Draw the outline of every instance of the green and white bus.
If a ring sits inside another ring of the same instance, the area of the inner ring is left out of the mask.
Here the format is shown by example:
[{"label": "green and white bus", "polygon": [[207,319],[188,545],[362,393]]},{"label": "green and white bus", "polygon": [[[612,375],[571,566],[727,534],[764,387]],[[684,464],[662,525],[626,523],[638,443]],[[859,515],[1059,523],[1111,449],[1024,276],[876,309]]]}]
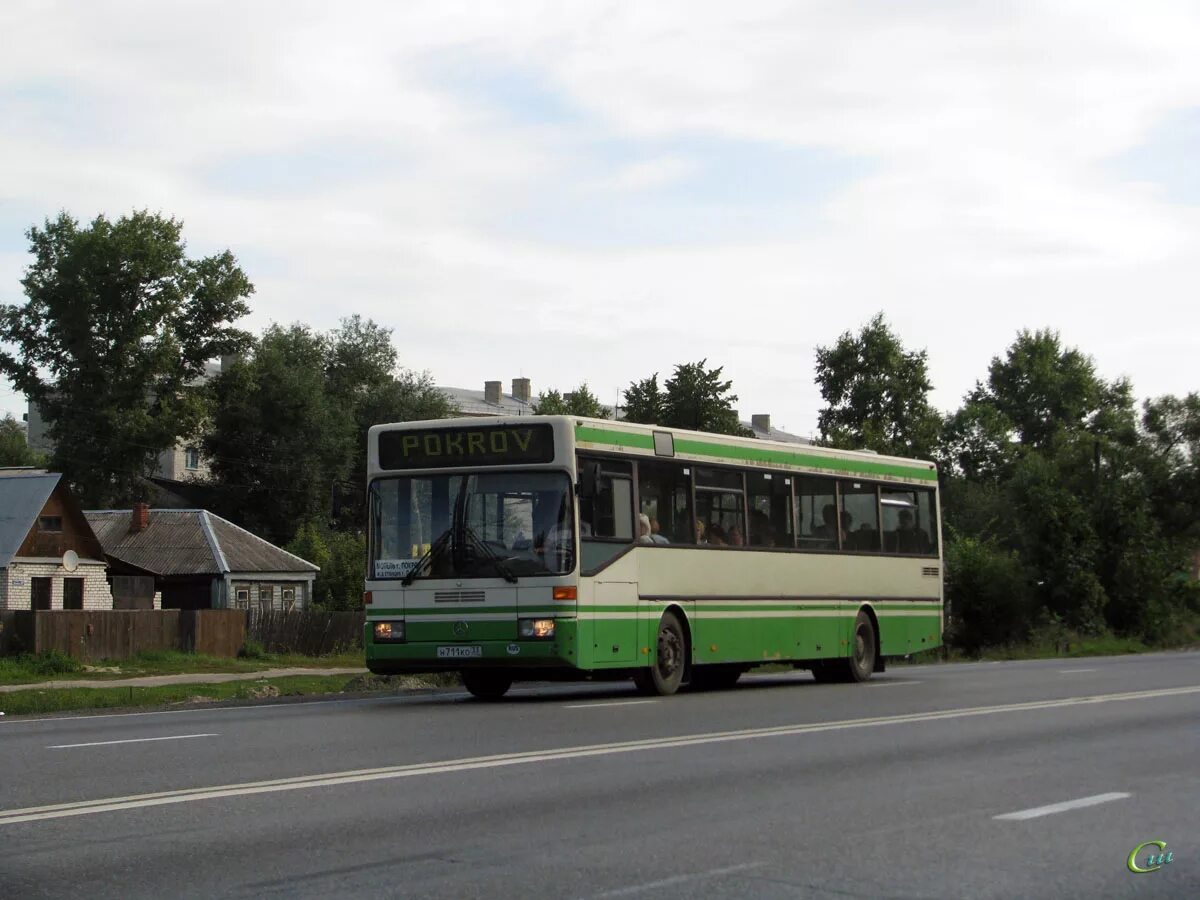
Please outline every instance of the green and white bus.
[{"label": "green and white bus", "polygon": [[643,692],[667,696],[684,684],[702,688],[730,686],[750,667],[771,663],[809,669],[820,681],[865,681],[885,660],[940,646],[943,622],[942,560],[936,467],[932,463],[817,447],[578,417],[530,416],[439,420],[373,426],[368,435],[369,569],[365,587],[367,667],[382,674],[460,670],[467,689],[478,698],[499,699],[515,680],[632,678]]}]

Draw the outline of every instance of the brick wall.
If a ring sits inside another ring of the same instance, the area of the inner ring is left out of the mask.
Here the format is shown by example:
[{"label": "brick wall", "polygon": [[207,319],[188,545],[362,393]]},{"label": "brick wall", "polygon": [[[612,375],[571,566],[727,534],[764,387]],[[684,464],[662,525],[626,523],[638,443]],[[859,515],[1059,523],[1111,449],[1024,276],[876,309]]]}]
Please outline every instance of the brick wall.
[{"label": "brick wall", "polygon": [[63,577],[84,578],[83,605],[84,610],[112,610],[113,600],[106,576],[106,564],[98,562],[81,561],[74,572],[68,572],[57,561],[21,562],[15,561],[7,568],[7,591],[0,608],[31,610],[32,581],[34,577],[51,577],[51,609],[63,610]]}]

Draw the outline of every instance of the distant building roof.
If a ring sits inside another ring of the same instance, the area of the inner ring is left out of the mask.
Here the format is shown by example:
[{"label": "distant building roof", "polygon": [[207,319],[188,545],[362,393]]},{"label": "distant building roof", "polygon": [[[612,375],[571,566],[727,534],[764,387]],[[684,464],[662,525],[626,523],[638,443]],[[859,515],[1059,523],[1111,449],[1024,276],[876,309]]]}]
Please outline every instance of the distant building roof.
[{"label": "distant building roof", "polygon": [[257,572],[317,572],[320,568],[206,510],[151,509],[146,529],[131,533],[132,510],[85,511],[85,515],[109,557],[158,575],[191,575]]},{"label": "distant building roof", "polygon": [[498,403],[489,402],[485,397],[485,391],[451,387],[438,387],[456,407],[463,416],[512,415],[532,415],[532,401],[526,401],[508,393],[500,393]]},{"label": "distant building roof", "polygon": [[61,475],[38,469],[14,468],[0,468],[0,568],[5,568],[9,565],[36,522],[41,511],[61,479]]}]

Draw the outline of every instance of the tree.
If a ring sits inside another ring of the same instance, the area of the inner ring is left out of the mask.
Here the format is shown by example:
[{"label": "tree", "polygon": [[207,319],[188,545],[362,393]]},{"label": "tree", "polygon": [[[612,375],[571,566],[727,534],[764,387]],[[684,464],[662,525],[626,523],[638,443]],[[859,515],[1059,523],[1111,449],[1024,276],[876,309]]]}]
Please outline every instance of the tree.
[{"label": "tree", "polygon": [[314,605],[327,610],[342,610],[361,609],[366,551],[366,541],[361,533],[335,532],[316,519],[302,525],[285,549],[319,566],[321,570],[316,577],[313,588]]},{"label": "tree", "polygon": [[940,429],[940,417],[927,401],[931,385],[928,377],[926,351],[908,351],[887,323],[882,313],[877,313],[856,335],[847,330],[832,346],[818,346],[816,350],[816,381],[826,404],[817,417],[823,443],[831,446],[850,449],[866,449],[897,456],[929,458],[935,450]]},{"label": "tree", "polygon": [[17,421],[10,415],[6,415],[0,422],[0,467],[17,467],[40,466],[44,464],[44,456],[28,446],[25,432]]},{"label": "tree", "polygon": [[665,398],[659,386],[657,372],[650,377],[634,382],[623,392],[624,406],[623,412],[625,420],[636,423],[651,424],[665,424]]},{"label": "tree", "polygon": [[533,413],[539,415],[567,415],[605,419],[610,418],[610,413],[590,390],[585,381],[579,387],[562,395],[556,390],[540,393],[533,404]]},{"label": "tree", "polygon": [[180,221],[143,211],[111,221],[101,215],[84,227],[66,213],[26,232],[34,259],[21,282],[27,299],[23,305],[0,305],[0,342],[16,346],[16,355],[0,350],[0,371],[40,409],[56,446],[49,465],[64,473],[84,506],[112,506],[141,496],[142,478],[153,471],[158,454],[195,433],[206,413],[203,391],[196,383],[207,360],[242,349],[249,337],[231,324],[250,311],[245,301],[254,288],[228,251],[200,259],[186,258]]},{"label": "tree", "polygon": [[331,399],[326,389],[327,337],[297,323],[286,328],[273,324],[262,334],[249,358],[235,364],[212,381],[214,412],[211,431],[203,438],[203,451],[208,456],[222,515],[280,544],[296,533],[297,523],[327,515],[332,482],[346,478],[353,458],[354,411]]},{"label": "tree", "polygon": [[706,358],[694,363],[677,364],[671,378],[666,381],[663,408],[664,424],[673,427],[726,434],[749,435],[750,431],[741,425],[733,405],[738,400],[737,395],[731,393],[732,381],[720,379],[724,367],[706,368]]}]

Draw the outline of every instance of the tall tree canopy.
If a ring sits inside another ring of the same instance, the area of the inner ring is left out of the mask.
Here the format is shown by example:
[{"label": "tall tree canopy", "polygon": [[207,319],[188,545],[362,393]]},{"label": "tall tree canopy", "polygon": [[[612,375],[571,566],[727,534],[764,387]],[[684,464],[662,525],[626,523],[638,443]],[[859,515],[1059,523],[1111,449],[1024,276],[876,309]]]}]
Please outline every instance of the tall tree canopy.
[{"label": "tall tree canopy", "polygon": [[539,394],[532,406],[533,414],[544,415],[569,415],[605,419],[610,417],[610,413],[590,390],[585,381],[576,389],[563,393],[553,390]]},{"label": "tall tree canopy", "polygon": [[108,506],[138,498],[143,490],[141,478],[153,471],[158,454],[195,433],[206,413],[202,389],[195,383],[208,360],[243,349],[249,337],[231,324],[250,311],[245,301],[254,289],[229,251],[195,260],[186,257],[181,221],[142,211],[111,221],[102,215],[84,227],[66,213],[26,232],[33,259],[22,281],[26,302],[0,306],[0,342],[15,346],[17,354],[0,350],[0,371],[40,409],[56,447],[49,464],[66,475],[84,506]]},{"label": "tall tree canopy", "polygon": [[750,434],[748,430],[741,425],[734,405],[739,397],[731,393],[733,381],[722,379],[723,367],[708,368],[706,358],[697,362],[677,364],[671,377],[666,381],[663,389],[659,388],[657,374],[633,383],[624,392],[624,416],[629,421],[702,431],[731,434]]},{"label": "tall tree canopy", "polygon": [[940,428],[940,415],[929,405],[928,396],[931,387],[927,370],[926,350],[908,351],[879,312],[857,334],[847,331],[831,346],[818,346],[816,350],[816,381],[826,405],[818,414],[818,424],[823,442],[831,446],[852,449],[867,449],[898,456],[928,458],[935,450]]},{"label": "tall tree canopy", "polygon": [[357,316],[343,320],[338,328],[323,334],[302,325],[270,326],[256,343],[250,355],[213,381],[214,412],[212,428],[203,441],[224,515],[280,543],[292,538],[299,523],[317,519],[329,521],[334,491],[342,500],[337,525],[351,530],[363,527],[367,431],[372,424],[444,417],[453,413],[453,406],[426,375],[399,369],[390,330]]}]

